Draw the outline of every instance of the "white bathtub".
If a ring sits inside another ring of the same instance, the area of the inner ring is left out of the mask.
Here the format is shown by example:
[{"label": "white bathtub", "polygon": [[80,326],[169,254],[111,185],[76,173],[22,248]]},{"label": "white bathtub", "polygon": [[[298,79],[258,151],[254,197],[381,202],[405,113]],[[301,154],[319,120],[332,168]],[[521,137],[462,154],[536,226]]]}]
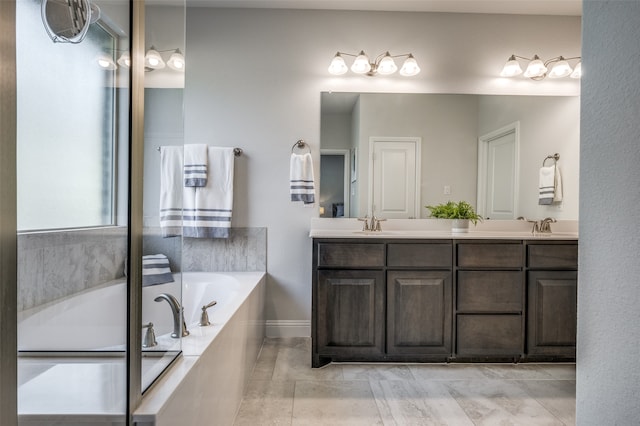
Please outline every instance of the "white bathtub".
[{"label": "white bathtub", "polygon": [[[257,356],[264,334],[264,272],[204,273],[182,273],[182,302],[190,335],[181,340],[182,355],[162,379],[144,395],[142,404],[134,419],[145,424],[176,424],[163,420],[171,416],[171,408],[182,395],[200,392],[196,378],[213,376],[211,380],[225,383],[221,398],[227,405],[218,409],[232,420],[239,405],[243,388]],[[83,421],[92,424],[113,424],[123,420],[126,381],[124,359],[115,357],[110,359],[96,358],[69,359],[21,358],[19,362],[19,411],[21,424],[40,422],[44,419],[60,421]],[[126,289],[123,281],[21,313],[18,326],[19,351],[106,351],[113,354],[124,349],[126,313]],[[143,323],[153,322],[159,345],[151,349],[155,351],[175,349],[178,340],[168,337],[174,328],[171,311],[167,302],[153,302],[161,292],[180,296],[180,279],[175,282],[143,288]],[[199,327],[201,308],[215,299],[218,303],[208,310],[211,326]],[[225,365],[222,378],[216,378],[216,365]],[[76,372],[81,383],[69,383]],[[182,420],[182,425],[197,424]],[[176,388],[182,389],[176,399]],[[226,418],[217,413],[216,418]],[[233,361],[227,358],[233,353]],[[209,403],[207,409],[216,403]]]}]

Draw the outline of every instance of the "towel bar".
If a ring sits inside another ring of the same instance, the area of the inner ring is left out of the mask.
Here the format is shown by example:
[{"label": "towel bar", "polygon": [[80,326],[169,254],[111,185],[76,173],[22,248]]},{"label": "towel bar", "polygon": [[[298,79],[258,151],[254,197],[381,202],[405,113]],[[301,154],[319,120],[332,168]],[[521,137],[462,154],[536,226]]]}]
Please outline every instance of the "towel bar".
[{"label": "towel bar", "polygon": [[294,143],[291,149],[292,154],[293,153],[295,148],[302,149],[306,146],[309,151],[310,152],[311,152],[311,148],[310,147],[304,140],[300,139]]},{"label": "towel bar", "polygon": [[[233,149],[234,155],[234,156],[238,157],[242,155],[243,153],[243,149],[237,147]],[[161,148],[161,147],[157,146],[156,149],[159,153]]]},{"label": "towel bar", "polygon": [[550,155],[546,157],[543,161],[542,166],[544,167],[547,160],[549,159],[553,159],[555,164],[560,158],[560,155],[557,153],[553,154],[555,155]]}]

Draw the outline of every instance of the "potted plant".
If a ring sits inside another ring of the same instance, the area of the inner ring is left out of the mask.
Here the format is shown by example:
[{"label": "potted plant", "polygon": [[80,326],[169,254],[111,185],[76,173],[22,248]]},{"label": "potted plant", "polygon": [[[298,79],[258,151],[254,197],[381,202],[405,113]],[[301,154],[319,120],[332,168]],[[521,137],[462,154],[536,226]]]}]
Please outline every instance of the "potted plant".
[{"label": "potted plant", "polygon": [[426,208],[430,210],[430,216],[434,218],[452,219],[452,232],[468,232],[469,222],[472,222],[475,226],[478,221],[483,221],[482,217],[476,213],[472,205],[465,201],[454,202],[449,200],[447,203],[443,203],[433,206],[426,206]]}]

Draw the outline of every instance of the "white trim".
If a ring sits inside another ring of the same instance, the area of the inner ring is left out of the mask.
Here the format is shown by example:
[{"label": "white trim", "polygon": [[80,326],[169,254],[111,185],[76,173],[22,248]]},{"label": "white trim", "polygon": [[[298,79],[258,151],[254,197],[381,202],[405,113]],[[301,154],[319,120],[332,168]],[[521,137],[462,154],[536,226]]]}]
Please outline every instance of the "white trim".
[{"label": "white trim", "polygon": [[[320,152],[321,158],[323,154],[324,155],[342,155],[344,158],[344,179],[343,177],[344,193],[343,201],[344,205],[344,217],[349,217],[350,207],[350,190],[351,176],[350,178],[351,169],[350,165],[351,161],[350,149],[321,149]],[[320,183],[322,178],[320,174]]]},{"label": "white trim", "polygon": [[374,146],[375,142],[414,142],[415,146],[415,195],[414,218],[420,218],[421,190],[421,149],[422,137],[378,137],[374,136],[369,138],[368,181],[368,191],[367,208],[368,214],[371,218],[373,215],[372,207],[373,203],[373,164]]},{"label": "white trim", "polygon": [[489,142],[512,132],[514,133],[515,142],[514,189],[514,212],[516,217],[519,209],[519,202],[520,154],[520,123],[517,121],[482,136],[478,137],[478,166],[477,189],[477,204],[476,208],[477,212],[480,216],[486,217],[487,168],[488,156],[488,151],[487,147]]},{"label": "white trim", "polygon": [[266,337],[311,337],[311,324],[310,320],[266,320],[266,329],[265,333]]}]

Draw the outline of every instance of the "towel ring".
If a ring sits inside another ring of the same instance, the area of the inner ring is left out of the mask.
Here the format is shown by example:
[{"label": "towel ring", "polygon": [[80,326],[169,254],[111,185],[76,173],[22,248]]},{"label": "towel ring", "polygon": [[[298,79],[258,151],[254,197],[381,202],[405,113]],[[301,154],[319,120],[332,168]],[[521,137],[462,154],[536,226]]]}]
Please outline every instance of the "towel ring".
[{"label": "towel ring", "polygon": [[543,166],[544,168],[546,161],[549,159],[553,159],[554,161],[554,165],[560,159],[560,155],[557,153],[553,154],[555,155],[550,155],[546,157],[543,161],[542,167]]},{"label": "towel ring", "polygon": [[306,146],[308,149],[310,154],[311,152],[310,146],[303,140],[301,139],[294,143],[291,149],[292,154],[296,148],[301,149],[302,149]]}]

